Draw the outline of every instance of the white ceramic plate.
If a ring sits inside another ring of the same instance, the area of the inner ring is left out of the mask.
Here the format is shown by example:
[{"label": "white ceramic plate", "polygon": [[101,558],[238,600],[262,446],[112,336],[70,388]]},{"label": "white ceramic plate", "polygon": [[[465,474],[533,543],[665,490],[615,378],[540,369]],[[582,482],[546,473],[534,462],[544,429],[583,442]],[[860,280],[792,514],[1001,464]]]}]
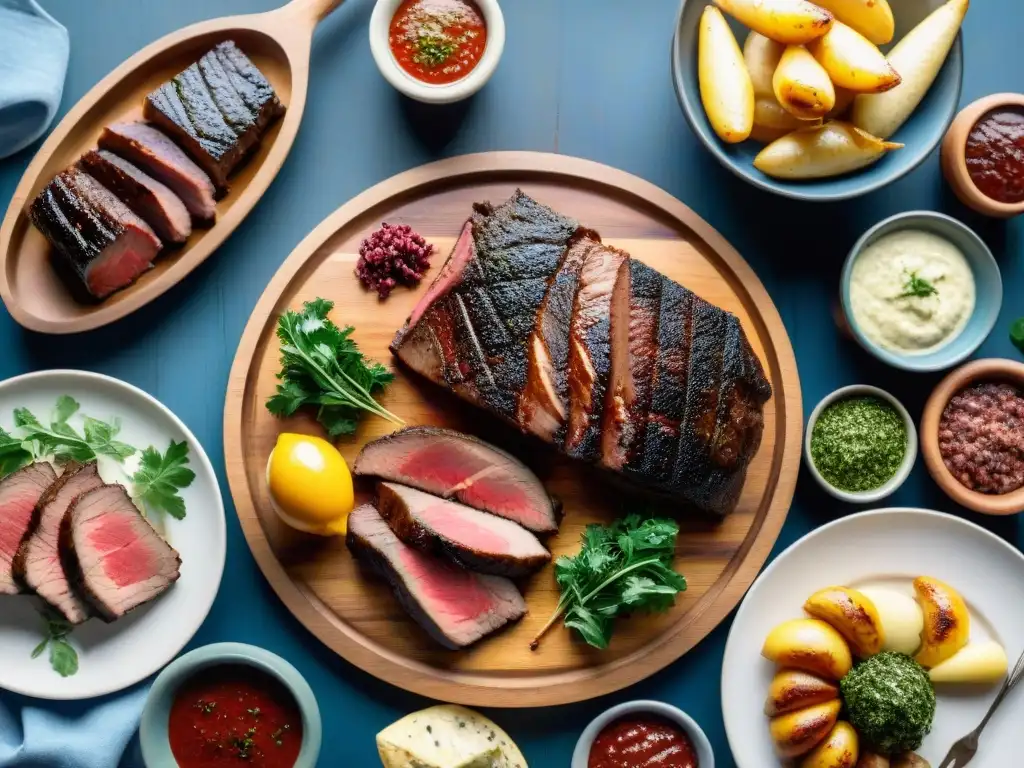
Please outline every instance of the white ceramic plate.
[{"label": "white ceramic plate", "polygon": [[[69,423],[80,428],[81,412],[105,421],[118,416],[123,424],[119,439],[141,449],[153,445],[164,453],[170,440],[189,442],[189,465],[197,475],[191,486],[181,492],[188,514],[183,521],[160,517],[156,525],[182,556],[181,578],[166,594],[110,625],[94,619],[75,629],[71,641],[78,652],[81,667],[76,675],[64,679],[51,669],[47,652],[33,661],[29,656],[42,637],[37,597],[0,597],[0,687],[30,696],[58,700],[85,699],[121,690],[151,675],[171,661],[193,636],[208,614],[219,587],[225,562],[226,538],[224,508],[217,480],[207,455],[187,427],[164,406],[145,392],[118,380],[97,374],[77,371],[50,371],[17,377],[0,383],[0,426],[9,431],[13,426],[12,411],[18,407],[27,407],[41,420],[49,417],[58,397],[67,393],[81,403],[81,411]],[[99,472],[110,483],[125,479],[115,462],[102,459]]]},{"label": "white ceramic plate", "polygon": [[[911,579],[926,574],[948,582],[963,594],[972,616],[971,640],[996,639],[1005,646],[1012,666],[1024,647],[1024,555],[998,537],[973,524],[951,515],[915,509],[886,509],[849,516],[818,529],[789,547],[763,572],[747,593],[730,631],[723,664],[722,685],[723,714],[729,743],[739,768],[770,768],[783,765],[775,756],[762,707],[775,667],[759,655],[765,637],[777,623],[802,616],[802,604],[813,591],[832,585],[893,587],[912,595]],[[978,726],[999,688],[937,686],[937,712],[932,730],[918,753],[937,767],[954,742]],[[1024,689],[1018,688],[1010,694],[985,731],[974,764],[981,766],[1019,766],[1019,724],[1024,718]]]}]

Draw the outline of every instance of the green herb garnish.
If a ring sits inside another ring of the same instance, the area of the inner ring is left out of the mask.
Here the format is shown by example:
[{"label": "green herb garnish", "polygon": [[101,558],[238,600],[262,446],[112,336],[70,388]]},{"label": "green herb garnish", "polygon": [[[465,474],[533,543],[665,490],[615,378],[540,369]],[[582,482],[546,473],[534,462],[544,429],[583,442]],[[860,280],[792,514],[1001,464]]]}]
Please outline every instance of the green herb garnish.
[{"label": "green herb garnish", "polygon": [[37,658],[49,647],[49,659],[52,669],[63,677],[68,677],[77,673],[79,666],[78,655],[67,639],[73,628],[71,624],[51,609],[47,608],[41,614],[46,626],[46,634],[42,642],[32,651],[31,658]]},{"label": "green herb garnish", "polygon": [[686,589],[686,579],[672,568],[676,540],[679,530],[677,522],[665,519],[643,519],[640,515],[632,514],[607,526],[589,524],[582,537],[582,548],[575,557],[559,557],[555,565],[555,577],[562,593],[554,614],[532,642],[530,647],[536,650],[542,636],[564,615],[564,625],[578,631],[587,643],[598,648],[607,648],[616,617],[637,611],[658,612],[670,609],[677,594]]},{"label": "green herb garnish", "polygon": [[[1022,352],[1024,352],[1024,317],[1020,317],[1011,325],[1010,334],[1011,342]],[[0,444],[0,451],[2,451],[2,444]]]},{"label": "green herb garnish", "polygon": [[178,490],[188,487],[195,478],[195,473],[187,467],[189,449],[186,441],[175,443],[172,439],[166,453],[162,455],[157,449],[150,447],[142,452],[140,468],[132,477],[136,498],[149,510],[158,509],[170,514],[174,519],[182,520],[186,514],[184,502]]},{"label": "green herb garnish", "polygon": [[840,684],[844,703],[851,723],[865,742],[873,749],[884,754],[904,753],[919,748],[925,736],[930,732],[936,707],[935,693],[927,672],[913,659],[903,654],[892,652],[883,652],[859,664],[843,678]]},{"label": "green herb garnish", "polygon": [[80,410],[80,404],[67,394],[59,397],[48,426],[26,408],[19,408],[14,410],[14,422],[21,434],[21,441],[32,446],[31,451],[36,458],[52,454],[58,462],[63,463],[72,460],[83,462],[92,460],[101,455],[107,455],[121,461],[137,452],[134,447],[114,439],[120,430],[120,421],[116,419],[106,422],[84,415],[84,434],[78,432],[67,421]]},{"label": "green herb garnish", "polygon": [[825,481],[839,490],[849,492],[863,492],[880,487],[897,473],[906,453],[908,440],[906,427],[901,417],[890,404],[871,396],[844,399],[830,405],[821,412],[812,430],[810,449],[813,464]]},{"label": "green herb garnish", "polygon": [[10,474],[30,462],[33,456],[31,451],[24,446],[22,439],[14,437],[0,427],[0,477]]},{"label": "green herb garnish", "polygon": [[430,67],[435,67],[444,64],[452,55],[455,51],[455,45],[450,39],[444,36],[424,36],[417,39],[417,53],[412,57],[415,63]]},{"label": "green herb garnish", "polygon": [[906,280],[903,286],[903,291],[896,298],[907,298],[911,297],[924,298],[933,295],[937,295],[938,291],[932,283],[926,279],[919,276],[917,270],[913,271],[906,271]]},{"label": "green herb garnish", "polygon": [[317,406],[317,419],[332,437],[354,432],[362,411],[368,411],[400,425],[405,422],[378,404],[371,395],[392,381],[393,376],[383,365],[373,362],[368,363],[350,336],[354,329],[350,326],[340,330],[327,316],[335,304],[323,298],[303,304],[302,312],[288,311],[279,319],[277,334],[281,342],[281,370],[278,375],[277,393],[268,400],[266,406],[273,415],[280,417],[292,416],[300,407],[310,405]]}]

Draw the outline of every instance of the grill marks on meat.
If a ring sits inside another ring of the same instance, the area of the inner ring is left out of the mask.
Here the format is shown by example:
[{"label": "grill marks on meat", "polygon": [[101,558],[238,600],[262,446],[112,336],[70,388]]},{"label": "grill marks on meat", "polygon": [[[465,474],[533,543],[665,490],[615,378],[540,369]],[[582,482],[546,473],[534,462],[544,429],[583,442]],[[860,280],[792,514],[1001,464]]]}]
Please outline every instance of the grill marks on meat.
[{"label": "grill marks on meat", "polygon": [[426,553],[444,556],[461,566],[479,573],[516,578],[532,573],[550,561],[550,554],[533,534],[515,523],[463,505],[436,497],[406,486],[385,482],[378,485],[378,510],[396,535],[406,544]]},{"label": "grill marks on meat", "polygon": [[266,127],[285,111],[272,87],[262,74],[232,41],[219,44],[199,60],[148,95],[144,108],[144,116],[178,141],[211,178],[221,193],[227,190],[227,177],[238,164],[259,142]]},{"label": "grill marks on meat", "polygon": [[39,524],[34,534],[24,542],[18,554],[16,568],[25,585],[58,611],[72,624],[80,624],[92,614],[88,604],[74,592],[60,560],[59,545],[61,524],[69,507],[77,497],[102,485],[95,461],[84,465],[67,465],[61,477],[51,484],[38,502]]},{"label": "grill marks on meat", "polygon": [[23,543],[34,531],[38,522],[37,506],[40,499],[57,477],[52,466],[46,462],[36,462],[20,469],[0,481],[0,595],[19,594],[21,588],[15,576],[15,560]]},{"label": "grill marks on meat", "polygon": [[443,560],[432,557],[404,544],[372,506],[364,505],[351,513],[348,523],[347,543],[352,552],[369,567],[387,579],[399,602],[431,637],[444,646],[453,650],[465,647],[526,614],[526,604],[513,583],[505,578],[472,573]]}]

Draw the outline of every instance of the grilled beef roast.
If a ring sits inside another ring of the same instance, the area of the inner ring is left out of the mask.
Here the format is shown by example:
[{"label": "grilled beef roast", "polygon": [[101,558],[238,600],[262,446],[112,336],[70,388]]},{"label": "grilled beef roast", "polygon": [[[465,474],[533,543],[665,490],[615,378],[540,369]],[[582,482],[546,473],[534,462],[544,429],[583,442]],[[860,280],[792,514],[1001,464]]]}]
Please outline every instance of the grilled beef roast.
[{"label": "grilled beef roast", "polygon": [[221,192],[226,191],[228,175],[259,142],[266,127],[285,111],[274,90],[259,70],[231,40],[219,44],[195,63],[148,95],[144,108],[144,117],[175,139],[206,172]]},{"label": "grilled beef roast", "polygon": [[464,567],[479,573],[516,578],[535,571],[550,561],[550,554],[534,535],[514,522],[398,484],[383,482],[377,486],[377,508],[394,532],[403,542],[426,553],[444,556]]},{"label": "grilled beef roast", "polygon": [[162,243],[151,228],[99,182],[75,166],[56,176],[40,193],[30,206],[30,218],[54,247],[52,258],[55,266],[77,298],[84,301],[95,301],[131,284],[139,275],[148,270],[162,247]]},{"label": "grilled beef roast", "polygon": [[182,200],[196,225],[212,225],[216,217],[215,188],[209,176],[197,165],[167,136],[152,126],[137,122],[125,122],[105,127],[99,139],[99,147],[127,160],[171,189]]},{"label": "grilled beef roast", "polygon": [[71,582],[105,621],[114,621],[135,608],[160,596],[180,577],[180,558],[177,552],[156,532],[134,504],[123,486],[114,484],[100,486],[77,497],[68,509],[61,524],[60,551],[63,566]]},{"label": "grilled beef roast", "polygon": [[145,173],[129,162],[105,150],[92,150],[79,160],[79,166],[115,194],[135,213],[148,223],[164,242],[172,244],[183,244],[193,231],[190,216],[182,201],[166,186]]},{"label": "grilled beef roast", "polygon": [[513,521],[534,532],[551,533],[558,529],[555,506],[539,480],[527,467],[512,456],[474,437],[451,430],[433,427],[413,427],[403,429],[367,444],[356,459],[353,470],[356,475],[373,476],[403,484]]},{"label": "grilled beef roast", "polygon": [[37,507],[39,500],[57,477],[52,467],[48,462],[36,462],[20,469],[0,481],[0,595],[16,594],[22,591],[14,572],[14,564],[19,550],[26,537],[32,534],[38,522]]},{"label": "grilled beef roast", "polygon": [[65,467],[63,473],[45,492],[38,502],[39,523],[34,533],[22,544],[15,562],[15,572],[24,585],[61,613],[72,624],[78,624],[86,620],[91,614],[90,606],[73,589],[64,571],[59,552],[60,528],[68,508],[77,497],[102,485],[103,481],[98,475],[96,461],[84,465],[70,464]]},{"label": "grilled beef roast", "polygon": [[[577,458],[595,462],[655,491],[668,494],[720,516],[735,507],[749,462],[759,446],[763,429],[763,407],[772,390],[736,318],[654,271],[601,244],[598,236],[519,192],[501,206],[477,205],[451,256],[395,338],[391,349],[408,367]],[[570,293],[572,312],[566,321]]]},{"label": "grilled beef roast", "polygon": [[430,636],[444,646],[453,650],[468,646],[510,622],[520,619],[526,612],[525,602],[513,583],[505,578],[472,573],[441,559],[432,557],[404,544],[372,506],[364,505],[353,511],[348,520],[347,545],[358,558],[388,580],[399,602]]}]

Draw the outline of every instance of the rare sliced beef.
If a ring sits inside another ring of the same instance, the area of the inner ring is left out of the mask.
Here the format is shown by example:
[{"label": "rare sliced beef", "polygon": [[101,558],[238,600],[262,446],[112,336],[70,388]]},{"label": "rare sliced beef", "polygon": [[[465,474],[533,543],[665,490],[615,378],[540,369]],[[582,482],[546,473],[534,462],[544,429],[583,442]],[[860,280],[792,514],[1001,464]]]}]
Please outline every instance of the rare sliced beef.
[{"label": "rare sliced beef", "polygon": [[516,522],[535,533],[550,533],[558,530],[555,505],[538,478],[526,466],[509,454],[474,437],[451,430],[433,427],[410,427],[371,442],[362,449],[353,467],[354,474],[373,476],[403,484]]},{"label": "rare sliced beef", "polygon": [[269,82],[232,40],[219,44],[196,62],[148,95],[144,108],[144,117],[175,139],[206,172],[221,192],[226,191],[228,175],[259,142],[266,127],[285,110]]},{"label": "rare sliced beef", "polygon": [[550,554],[531,532],[508,520],[398,484],[383,482],[378,485],[377,508],[397,536],[405,543],[429,554],[442,555],[475,572],[515,578],[535,571],[550,561]]},{"label": "rare sliced beef", "polygon": [[22,544],[33,532],[38,522],[37,506],[40,499],[49,487],[57,478],[52,466],[46,462],[36,462],[16,471],[0,481],[0,595],[20,593],[21,588],[15,576],[15,561]]},{"label": "rare sliced beef", "polygon": [[82,301],[97,301],[129,285],[150,268],[163,245],[151,228],[99,182],[75,166],[56,176],[34,200],[30,209],[30,218],[54,248],[52,258],[57,271],[65,280],[75,296]]},{"label": "rare sliced beef", "polygon": [[356,556],[388,581],[400,603],[431,637],[444,646],[453,650],[468,646],[510,622],[520,619],[526,612],[525,602],[513,583],[506,578],[473,573],[444,560],[427,555],[403,543],[373,507],[365,504],[353,511],[348,520],[347,544]]},{"label": "rare sliced beef", "polygon": [[152,126],[138,122],[117,123],[104,129],[99,139],[99,147],[125,159],[168,187],[180,198],[191,215],[194,224],[206,226],[213,224],[216,217],[215,189],[210,177],[164,134]]},{"label": "rare sliced beef", "polygon": [[92,150],[79,160],[79,166],[115,194],[135,213],[148,223],[164,242],[172,244],[183,244],[193,231],[190,216],[182,201],[166,186],[145,173],[129,162],[105,150]]},{"label": "rare sliced beef", "polygon": [[16,561],[16,571],[26,587],[35,593],[63,615],[72,624],[80,624],[91,615],[90,605],[74,591],[61,563],[59,548],[61,523],[69,507],[77,497],[101,486],[104,481],[98,476],[96,461],[81,465],[68,465],[61,476],[46,491],[38,504],[39,524],[32,536],[23,543]]},{"label": "rare sliced beef", "polygon": [[107,621],[116,620],[135,608],[160,596],[180,577],[180,556],[153,528],[137,508],[122,485],[113,484],[100,486],[77,497],[66,512],[61,526],[60,553],[63,566],[74,587],[84,596],[101,617]]}]

